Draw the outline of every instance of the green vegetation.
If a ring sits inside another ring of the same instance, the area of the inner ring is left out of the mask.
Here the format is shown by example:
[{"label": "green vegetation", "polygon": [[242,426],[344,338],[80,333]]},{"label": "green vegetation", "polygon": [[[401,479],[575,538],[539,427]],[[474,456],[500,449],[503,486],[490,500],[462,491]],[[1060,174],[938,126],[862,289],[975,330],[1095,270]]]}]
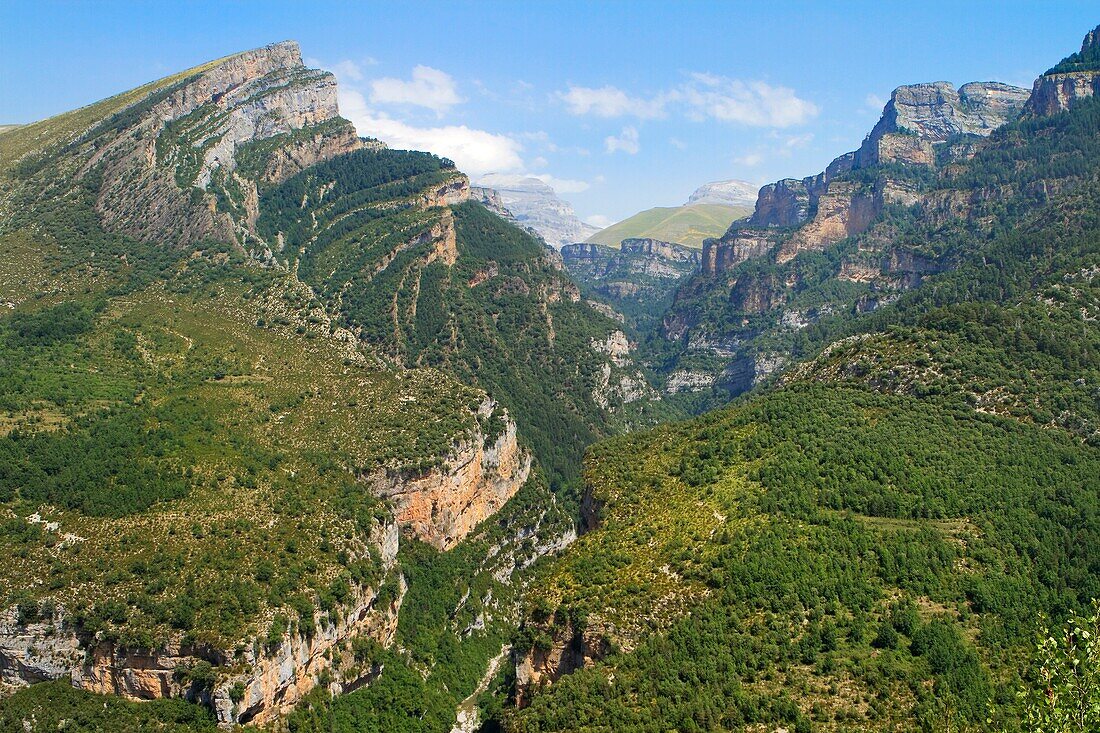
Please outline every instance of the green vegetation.
[{"label": "green vegetation", "polygon": [[1086,42],[1081,51],[1071,54],[1045,73],[1049,74],[1066,73],[1100,70],[1100,40],[1096,37],[1100,36],[1100,26],[1091,32],[1092,44],[1088,44],[1089,37],[1086,37]]},{"label": "green vegetation", "polygon": [[[912,719],[934,729],[950,715],[956,724],[984,722],[989,698],[1011,701],[1019,684],[1013,673],[1042,610],[1063,617],[1100,593],[1091,571],[1100,532],[1100,453],[1059,431],[1052,432],[946,403],[819,385],[799,384],[686,424],[601,443],[590,455],[586,476],[600,510],[600,523],[551,568],[531,608],[556,620],[578,619],[610,638],[613,653],[595,668],[558,680],[510,723],[515,730],[562,730],[583,717],[598,729],[637,730],[732,728],[755,722],[880,726]],[[556,626],[531,621],[522,644],[537,644],[538,633],[554,635]]]},{"label": "green vegetation", "polygon": [[657,207],[640,212],[591,236],[587,241],[617,248],[624,238],[651,238],[701,249],[703,239],[722,236],[734,220],[747,216],[752,213],[751,207],[728,206],[717,204],[696,204],[678,207]]},{"label": "green vegetation", "polygon": [[67,681],[40,683],[21,691],[0,703],[0,731],[14,733],[25,731],[25,721],[34,721],[35,730],[52,731],[62,730],[74,733],[100,733],[107,730],[113,733],[197,733],[201,731],[218,731],[215,720],[205,708],[180,700],[163,700],[144,702],[126,701],[116,697],[99,695],[74,689]]},{"label": "green vegetation", "polygon": [[605,356],[592,351],[591,340],[604,338],[616,325],[570,295],[573,285],[554,268],[539,241],[471,202],[448,209],[414,206],[416,198],[454,178],[452,164],[427,154],[385,150],[365,150],[319,164],[263,194],[260,228],[269,238],[281,231],[292,251],[298,251],[299,276],[326,298],[338,303],[343,325],[358,332],[363,341],[410,366],[430,366],[452,373],[465,383],[480,387],[506,407],[517,422],[521,439],[529,444],[555,489],[576,485],[583,448],[606,431],[607,416],[594,397]]}]

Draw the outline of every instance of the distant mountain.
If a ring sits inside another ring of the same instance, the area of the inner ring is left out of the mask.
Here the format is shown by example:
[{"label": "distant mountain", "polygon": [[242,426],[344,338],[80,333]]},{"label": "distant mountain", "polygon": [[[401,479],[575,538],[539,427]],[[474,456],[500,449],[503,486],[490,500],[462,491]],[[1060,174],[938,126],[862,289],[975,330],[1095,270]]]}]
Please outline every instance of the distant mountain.
[{"label": "distant mountain", "polygon": [[701,248],[704,239],[720,236],[726,232],[732,222],[751,213],[751,205],[733,205],[709,203],[697,203],[678,207],[657,207],[640,212],[590,236],[586,241],[612,247],[618,247],[623,239],[654,239],[696,248]]},{"label": "distant mountain", "polygon": [[686,202],[686,206],[697,204],[716,204],[730,206],[740,206],[753,207],[756,203],[759,186],[746,181],[733,179],[708,183],[701,186],[695,190]]},{"label": "distant mountain", "polygon": [[571,205],[558,197],[556,191],[549,185],[537,178],[505,174],[489,174],[479,181],[480,186],[474,188],[479,197],[493,198],[487,189],[496,192],[496,200],[513,215],[514,221],[520,225],[534,230],[556,249],[565,244],[582,241],[598,231],[596,227],[587,224],[578,219]]}]

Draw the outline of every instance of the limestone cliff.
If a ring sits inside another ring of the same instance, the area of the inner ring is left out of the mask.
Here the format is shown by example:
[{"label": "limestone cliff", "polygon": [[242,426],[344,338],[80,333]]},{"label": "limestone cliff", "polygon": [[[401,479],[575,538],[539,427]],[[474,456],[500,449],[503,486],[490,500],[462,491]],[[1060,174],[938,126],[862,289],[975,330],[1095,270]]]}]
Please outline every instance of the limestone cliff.
[{"label": "limestone cliff", "polygon": [[[504,410],[487,399],[479,408],[479,415],[488,426],[488,432],[481,428],[456,447],[440,466],[412,475],[402,472],[388,472],[368,477],[367,482],[377,494],[393,502],[397,522],[416,537],[443,551],[449,550],[469,534],[481,522],[494,514],[518,491],[529,475],[532,460],[518,445],[515,424]],[[492,434],[494,420],[500,433]]]},{"label": "limestone cliff", "polygon": [[857,152],[857,167],[898,161],[930,165],[935,163],[931,145],[958,135],[987,135],[993,130],[1018,116],[1028,98],[1028,92],[1020,88],[996,82],[973,82],[956,89],[949,82],[934,82],[899,87],[892,94],[880,119]]},{"label": "limestone cliff", "polygon": [[1055,114],[1069,109],[1077,102],[1100,94],[1100,25],[1086,34],[1079,52],[1068,57],[1035,81],[1026,109],[1027,114],[1042,116]]},{"label": "limestone cliff", "polygon": [[[333,693],[358,685],[377,674],[377,670],[357,668],[349,652],[350,640],[366,636],[387,647],[392,643],[406,584],[395,567],[399,538],[396,523],[377,524],[362,552],[372,553],[382,561],[382,579],[372,586],[355,586],[349,599],[329,615],[313,609],[314,631],[306,633],[291,626],[274,645],[260,636],[242,640],[236,649],[219,649],[187,642],[179,635],[152,649],[123,648],[115,641],[85,634],[70,621],[64,607],[54,607],[33,622],[20,618],[20,609],[10,607],[0,617],[0,673],[5,686],[16,687],[35,682],[69,677],[75,687],[99,693],[114,694],[130,699],[145,700],[183,696],[212,706],[221,726],[250,722],[263,724],[288,711],[299,699],[327,678]],[[201,662],[207,662],[222,670],[211,687],[189,681],[185,672]],[[387,582],[396,586],[396,591],[383,598],[380,590]]]},{"label": "limestone cliff", "polygon": [[[935,146],[962,136],[984,136],[1019,115],[1028,97],[1027,90],[996,82],[973,82],[956,89],[946,81],[899,87],[894,91],[879,120],[858,150],[838,157],[822,173],[802,179],[785,179],[761,188],[752,217],[734,223],[724,237],[705,244],[702,269],[705,274],[715,275],[746,261],[775,251],[777,262],[784,263],[803,251],[818,251],[842,239],[865,231],[888,203],[916,204],[919,200],[910,184],[889,173],[876,173],[871,180],[852,180],[848,174],[864,169],[893,164],[933,167],[937,164]],[[960,149],[952,158],[973,155],[972,149]],[[790,236],[775,230],[798,229]]]},{"label": "limestone cliff", "polygon": [[612,645],[607,634],[594,623],[588,623],[582,628],[575,628],[571,622],[562,626],[539,630],[541,638],[529,648],[512,650],[516,676],[515,701],[518,707],[525,707],[536,689],[551,684],[563,676],[584,668],[591,667],[610,653]]},{"label": "limestone cliff", "polygon": [[[43,152],[34,160],[20,161],[28,171],[57,180],[82,181],[95,192],[95,208],[106,228],[146,241],[185,246],[208,238],[247,244],[258,239],[254,227],[258,212],[258,187],[282,181],[306,167],[364,146],[351,124],[338,116],[335,76],[327,72],[306,69],[296,42],[287,41],[231,56],[149,85],[122,106],[101,103],[87,109],[102,109],[107,114],[68,143]],[[26,129],[53,123],[51,119]]]}]

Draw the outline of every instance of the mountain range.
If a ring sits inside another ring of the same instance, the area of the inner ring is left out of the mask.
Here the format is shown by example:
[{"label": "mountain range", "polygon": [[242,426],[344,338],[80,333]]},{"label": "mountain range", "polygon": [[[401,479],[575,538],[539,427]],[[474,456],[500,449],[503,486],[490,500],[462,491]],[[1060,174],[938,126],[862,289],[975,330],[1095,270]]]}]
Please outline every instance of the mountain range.
[{"label": "mountain range", "polygon": [[[335,77],[306,67],[294,41],[227,56],[51,119],[0,130],[0,499],[0,730],[324,731],[1021,730],[1078,695],[1078,730],[1100,725],[1086,677],[1058,676],[1058,645],[1083,656],[1088,636],[1042,632],[1040,622],[1081,625],[1100,588],[1100,26],[1027,90],[996,82],[899,86],[858,150],[840,155],[818,175],[753,187],[736,180],[703,185],[675,214],[602,244],[542,180],[491,177],[475,188],[450,160],[365,139],[338,113]],[[670,219],[715,207],[731,215],[704,237],[697,223],[673,228]]]}]

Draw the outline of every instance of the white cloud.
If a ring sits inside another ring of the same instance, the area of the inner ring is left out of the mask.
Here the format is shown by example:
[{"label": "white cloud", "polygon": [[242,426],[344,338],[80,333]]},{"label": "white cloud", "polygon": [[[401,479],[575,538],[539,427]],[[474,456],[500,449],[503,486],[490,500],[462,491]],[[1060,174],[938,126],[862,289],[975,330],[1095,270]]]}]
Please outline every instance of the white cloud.
[{"label": "white cloud", "polygon": [[319,68],[326,69],[334,73],[340,82],[355,82],[364,80],[363,67],[377,65],[377,60],[371,57],[364,57],[358,61],[347,59],[331,64],[327,64],[315,58],[308,57],[303,61],[308,68]]},{"label": "white cloud", "polygon": [[865,98],[864,104],[870,109],[877,112],[881,112],[885,106],[887,102],[879,96],[869,92]]},{"label": "white cloud", "polygon": [[680,139],[675,137],[670,137],[668,141],[670,145],[671,145],[679,150],[685,150],[687,147],[687,143]]},{"label": "white cloud", "polygon": [[780,86],[773,86],[761,81],[745,81],[698,73],[692,75],[692,80],[683,90],[684,98],[694,114],[722,121],[735,122],[751,126],[768,127],[787,127],[805,123],[817,115],[819,110],[815,104],[798,97],[791,88]]},{"label": "white cloud", "polygon": [[429,151],[452,159],[460,170],[474,177],[493,171],[518,171],[524,167],[521,143],[509,136],[471,128],[464,125],[453,125],[430,127],[420,127],[397,120],[370,108],[359,91],[341,89],[339,93],[340,112],[354,124],[359,134],[379,138],[394,148]]},{"label": "white cloud", "polygon": [[788,137],[783,143],[784,148],[789,151],[790,150],[804,148],[813,140],[814,136],[812,133],[805,133],[805,134]]},{"label": "white cloud", "polygon": [[571,86],[568,92],[559,92],[558,97],[564,101],[570,113],[576,115],[585,115],[590,114],[607,118],[626,116],[632,116],[644,119],[664,116],[666,105],[672,98],[665,94],[660,94],[650,99],[639,97],[633,97],[613,86],[606,86],[598,88]]},{"label": "white cloud", "polygon": [[394,78],[384,78],[373,80],[371,84],[370,102],[377,104],[394,104],[413,105],[428,108],[440,115],[455,105],[463,101],[458,94],[454,79],[446,72],[426,66],[418,65],[412,71],[411,81]]},{"label": "white cloud", "polygon": [[734,157],[734,163],[748,167],[754,167],[763,162],[764,156],[758,152],[753,152],[740,156]]},{"label": "white cloud", "polygon": [[630,116],[645,119],[665,116],[669,108],[678,107],[689,117],[700,120],[708,118],[751,126],[780,128],[803,124],[819,113],[817,105],[798,96],[793,89],[760,81],[747,81],[703,73],[691,73],[687,82],[649,97],[634,96],[616,87],[606,86],[598,88],[570,86],[568,92],[559,92],[557,96],[565,102],[569,112],[575,115],[591,115],[607,118]]},{"label": "white cloud", "polygon": [[640,150],[639,139],[639,134],[636,128],[628,126],[623,128],[619,136],[609,136],[605,138],[605,149],[609,154],[617,151],[621,151],[631,155],[637,154]]},{"label": "white cloud", "polygon": [[601,214],[594,214],[584,218],[585,222],[593,226],[603,229],[608,227],[615,223],[615,220],[611,219],[611,218]]}]

